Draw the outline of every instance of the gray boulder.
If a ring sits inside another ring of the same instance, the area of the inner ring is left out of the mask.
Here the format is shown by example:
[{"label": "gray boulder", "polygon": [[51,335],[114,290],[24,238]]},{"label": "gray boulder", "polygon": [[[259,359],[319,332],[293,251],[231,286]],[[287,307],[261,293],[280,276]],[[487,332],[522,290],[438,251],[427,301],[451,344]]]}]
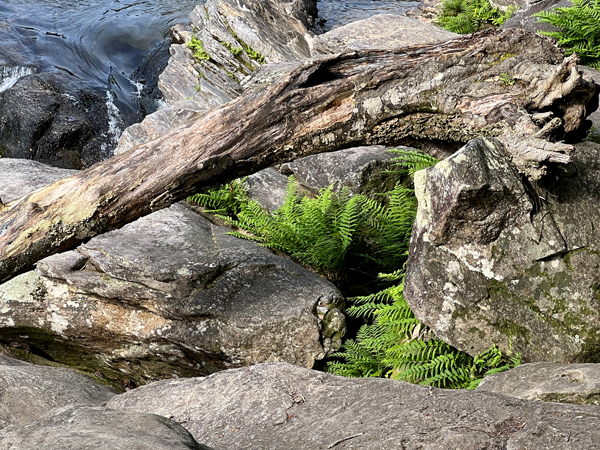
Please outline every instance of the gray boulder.
[{"label": "gray boulder", "polygon": [[[368,195],[384,192],[393,188],[399,176],[384,172],[394,167],[390,161],[398,155],[388,152],[389,148],[382,146],[363,146],[305,157],[282,165],[279,172],[272,168],[265,169],[247,177],[245,185],[250,198],[256,201],[268,211],[272,211],[282,206],[286,196],[289,176],[293,175],[298,183],[297,186],[300,191],[315,195],[322,189],[331,185],[334,192],[338,192],[347,187],[351,194],[363,193]],[[409,147],[397,147],[407,149]]]},{"label": "gray boulder", "polygon": [[597,224],[600,220],[600,167],[597,163],[598,145],[590,142],[577,144],[569,172],[555,172],[532,185],[517,172],[500,144],[493,140],[475,139],[454,155],[430,168],[416,174],[415,185],[419,206],[412,236],[404,292],[407,300],[418,318],[433,329],[437,336],[455,347],[474,355],[496,344],[505,352],[522,352],[524,361],[594,362],[598,360],[598,336],[600,332],[600,309],[597,301],[600,240]]},{"label": "gray boulder", "polygon": [[460,36],[433,25],[409,17],[390,14],[380,14],[367,19],[351,23],[318,36],[314,39],[314,51],[320,53],[334,53],[370,49],[393,50],[401,47],[435,43],[445,41]]},{"label": "gray boulder", "polygon": [[31,192],[41,188],[60,179],[71,175],[77,171],[73,170],[55,168],[36,161],[22,159],[0,158],[0,173],[2,173],[2,179],[0,182],[0,202],[7,203],[15,200]]},{"label": "gray boulder", "polygon": [[[305,60],[311,53],[312,34],[308,30],[316,13],[315,0],[297,0],[289,3],[279,0],[249,1],[245,0],[210,0],[203,5],[198,5],[190,15],[191,31],[179,26],[173,30],[178,43],[172,45],[170,49],[171,57],[167,66],[159,78],[159,89],[163,94],[168,107],[146,117],[144,121],[125,130],[115,151],[117,154],[162,135],[172,129],[198,117],[212,108],[217,107],[240,95],[244,89],[241,83],[265,63],[276,63]],[[196,59],[188,45],[193,37],[202,43],[207,59]]]},{"label": "gray boulder", "polygon": [[285,258],[277,256],[255,244],[226,234],[228,230],[214,225],[182,205],[175,205],[134,222],[118,230],[98,236],[74,251],[52,256],[39,262],[36,272],[26,273],[0,286],[0,341],[22,343],[49,355],[56,361],[98,372],[107,379],[116,378],[130,385],[167,377],[204,375],[222,369],[267,361],[285,361],[308,367],[340,345],[345,328],[342,296],[332,284]]},{"label": "gray boulder", "polygon": [[97,383],[87,376],[77,373],[71,369],[64,368],[36,366],[0,355],[0,430],[10,425],[26,425],[53,408],[69,405],[101,405],[119,392],[111,388]]},{"label": "gray boulder", "polygon": [[267,168],[251,175],[247,177],[244,186],[250,198],[258,202],[262,207],[271,212],[282,206],[287,195],[288,177],[278,172],[272,168]]},{"label": "gray boulder", "polygon": [[108,407],[126,411],[155,413],[182,423],[196,439],[216,449],[328,449],[412,449],[445,450],[459,448],[463,450],[502,449],[596,449],[598,440],[597,424],[600,419],[600,407],[531,402],[486,392],[435,389],[387,379],[372,378],[350,379],[280,363],[260,365],[221,372],[208,377],[183,380],[164,380],[115,397],[108,402]]},{"label": "gray boulder", "polygon": [[[538,18],[533,17],[534,14],[553,9],[557,7],[568,7],[572,6],[571,0],[540,0],[529,2],[516,2],[522,5],[500,28],[519,28],[534,32],[543,31],[551,32],[560,30],[558,28],[546,23],[538,22]],[[514,0],[494,0],[503,4],[515,4]]]},{"label": "gray boulder", "polygon": [[[321,189],[332,185],[334,191],[340,191],[346,186],[352,194],[362,193],[383,192],[393,187],[396,180],[394,176],[383,172],[392,168],[393,164],[389,161],[399,155],[387,151],[391,149],[383,146],[361,146],[329,153],[323,153],[310,156],[285,164],[281,168],[281,172],[287,175],[293,175],[301,184],[314,193],[316,193]],[[410,149],[400,145],[399,149]]]},{"label": "gray boulder", "polygon": [[493,392],[522,399],[550,402],[581,404],[600,405],[600,364],[531,363],[522,365],[508,371],[486,377],[478,386],[477,391]]},{"label": "gray boulder", "polygon": [[185,429],[173,421],[156,415],[116,411],[101,407],[79,406],[69,406],[54,409],[30,424],[20,427],[12,426],[0,431],[0,450],[21,450],[34,449],[57,450],[210,450],[210,448],[197,443]]}]

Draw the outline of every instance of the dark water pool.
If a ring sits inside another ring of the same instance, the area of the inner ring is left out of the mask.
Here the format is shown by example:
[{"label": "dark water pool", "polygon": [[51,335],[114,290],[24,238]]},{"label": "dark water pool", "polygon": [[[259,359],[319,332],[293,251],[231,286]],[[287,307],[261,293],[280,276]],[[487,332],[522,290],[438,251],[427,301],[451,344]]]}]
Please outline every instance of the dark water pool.
[{"label": "dark water pool", "polygon": [[[189,14],[196,4],[201,4],[204,0],[0,0],[0,91],[8,87],[17,77],[28,73],[29,69],[8,64],[2,61],[2,49],[5,53],[13,48],[20,61],[40,67],[44,71],[66,71],[76,76],[90,89],[106,95],[109,103],[114,102],[122,114],[128,114],[134,118],[124,122],[135,122],[134,110],[139,109],[140,84],[134,81],[132,76],[143,60],[167,39],[170,27],[176,23],[187,22]],[[380,13],[401,13],[416,6],[418,2],[403,0],[322,0],[317,3],[321,18],[325,19],[323,31]]]}]

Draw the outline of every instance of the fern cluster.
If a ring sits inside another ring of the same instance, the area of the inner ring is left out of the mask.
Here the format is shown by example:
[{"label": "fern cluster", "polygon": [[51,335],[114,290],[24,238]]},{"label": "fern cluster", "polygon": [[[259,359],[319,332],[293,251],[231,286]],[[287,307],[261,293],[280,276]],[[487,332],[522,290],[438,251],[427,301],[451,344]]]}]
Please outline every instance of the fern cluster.
[{"label": "fern cluster", "polygon": [[562,30],[554,32],[540,32],[543,34],[556,39],[567,55],[576,53],[580,59],[581,63],[600,70],[600,0],[572,0],[572,6],[555,8],[549,11],[543,11],[534,15],[541,22],[548,23]]},{"label": "fern cluster", "polygon": [[250,202],[247,192],[244,186],[245,178],[231,181],[218,188],[212,189],[205,193],[199,193],[189,197],[187,200],[193,203],[206,207],[208,212],[221,216],[225,216],[228,218],[236,218],[238,213],[240,213],[243,207]]},{"label": "fern cluster", "polygon": [[501,26],[507,19],[511,17],[515,10],[514,6],[509,6],[508,10],[503,12],[491,6],[488,0],[445,0],[442,4],[441,10],[437,18],[438,24],[443,28],[455,33],[463,34],[472,33],[489,26]]},{"label": "fern cluster", "polygon": [[495,346],[474,358],[437,339],[429,327],[425,326],[417,320],[403,296],[402,271],[397,272],[383,277],[398,281],[398,283],[370,296],[355,298],[355,304],[346,312],[351,316],[370,319],[359,331],[355,340],[347,340],[342,350],[332,355],[335,359],[328,364],[328,371],[348,377],[386,377],[423,385],[447,388],[467,388],[474,389],[485,376],[520,365],[520,355],[505,357]]},{"label": "fern cluster", "polygon": [[[379,201],[362,195],[351,195],[347,189],[335,194],[330,187],[322,190],[316,198],[302,197],[294,178],[290,177],[287,195],[283,206],[271,214],[262,209],[258,203],[249,199],[243,186],[243,180],[238,180],[204,194],[198,194],[187,199],[204,206],[236,229],[229,234],[255,241],[275,251],[285,253],[301,263],[311,267],[336,282],[348,271],[350,263],[361,260],[373,268],[393,272],[377,278],[386,288],[370,295],[354,298],[348,314],[364,321],[354,340],[348,340],[341,351],[334,354],[326,370],[349,377],[386,376],[410,382],[449,388],[473,387],[485,374],[518,364],[518,356],[509,361],[495,347],[475,358],[457,350],[437,338],[430,329],[419,322],[410,309],[403,295],[403,267],[407,258],[409,241],[417,205],[411,183],[415,172],[435,164],[437,160],[420,152],[401,150],[393,161],[397,171],[410,181],[408,187],[399,182],[392,191],[381,195]],[[365,247],[370,249],[369,255],[365,254]]]}]

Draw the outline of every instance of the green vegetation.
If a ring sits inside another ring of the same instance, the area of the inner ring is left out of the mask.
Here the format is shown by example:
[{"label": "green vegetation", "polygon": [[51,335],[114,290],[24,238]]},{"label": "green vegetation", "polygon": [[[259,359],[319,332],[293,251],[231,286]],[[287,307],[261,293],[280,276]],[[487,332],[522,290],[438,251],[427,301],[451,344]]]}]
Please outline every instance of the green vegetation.
[{"label": "green vegetation", "polygon": [[515,84],[515,80],[507,73],[504,72],[500,74],[499,79],[500,83],[504,86],[511,86]]},{"label": "green vegetation", "polygon": [[438,24],[443,28],[455,33],[463,34],[472,33],[491,26],[500,26],[514,13],[515,9],[512,5],[504,12],[500,11],[496,8],[492,8],[488,0],[443,0],[442,7],[437,19]]},{"label": "green vegetation", "polygon": [[193,57],[198,60],[210,60],[210,56],[205,50],[202,41],[195,36],[192,36],[191,40],[187,43],[187,47],[191,49],[193,53]]},{"label": "green vegetation", "polygon": [[397,151],[395,176],[399,171],[407,182],[397,183],[393,189],[375,199],[362,195],[351,195],[347,189],[335,194],[331,187],[324,189],[314,198],[301,195],[295,180],[291,176],[285,201],[282,207],[272,213],[265,212],[258,203],[249,199],[240,179],[203,194],[197,194],[187,200],[203,206],[236,229],[230,234],[255,241],[277,252],[285,253],[295,260],[316,270],[338,284],[344,284],[350,274],[391,270],[370,280],[371,294],[351,299],[354,305],[348,309],[348,315],[362,320],[363,324],[354,340],[348,340],[328,363],[327,370],[340,375],[355,377],[383,376],[421,384],[450,388],[475,387],[485,375],[508,369],[519,364],[519,356],[505,357],[495,346],[475,358],[461,352],[438,339],[431,330],[416,319],[403,296],[403,268],[407,258],[409,241],[417,205],[411,180],[416,171],[435,164],[436,160],[422,153],[411,151]]},{"label": "green vegetation", "polygon": [[567,55],[575,53],[580,59],[581,63],[600,70],[600,0],[572,0],[572,7],[559,7],[549,11],[543,11],[533,16],[538,17],[540,22],[548,23],[562,30],[554,32],[540,32],[545,35],[556,39]]},{"label": "green vegetation", "polygon": [[249,58],[254,60],[257,62],[262,65],[266,62],[263,55],[262,55],[257,51],[256,51],[246,44],[242,42],[241,43],[241,44],[245,52],[248,56]]},{"label": "green vegetation", "polygon": [[394,285],[372,295],[354,299],[354,305],[348,309],[346,314],[371,320],[360,329],[355,340],[348,340],[341,351],[332,355],[336,360],[329,363],[328,370],[339,375],[351,377],[387,377],[418,384],[447,388],[465,388],[474,389],[485,376],[512,368],[520,364],[520,354],[506,358],[495,346],[475,357],[463,353],[438,339],[429,328],[418,321],[410,309],[403,295],[403,274],[401,270],[391,274],[381,276],[382,280],[397,281]]},{"label": "green vegetation", "polygon": [[222,45],[226,47],[232,54],[234,56],[238,56],[244,50],[240,47],[235,47],[231,44],[226,42],[222,42]]}]

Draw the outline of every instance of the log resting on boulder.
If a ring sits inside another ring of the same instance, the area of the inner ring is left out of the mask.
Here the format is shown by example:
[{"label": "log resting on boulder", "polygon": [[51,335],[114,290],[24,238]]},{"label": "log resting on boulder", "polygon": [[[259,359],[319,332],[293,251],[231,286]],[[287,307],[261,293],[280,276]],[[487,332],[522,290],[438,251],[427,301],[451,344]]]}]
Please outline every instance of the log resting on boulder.
[{"label": "log resting on boulder", "polygon": [[113,229],[178,201],[199,190],[271,165],[309,155],[362,144],[394,145],[409,141],[451,142],[462,144],[481,134],[510,140],[506,149],[514,155],[520,169],[536,178],[543,173],[548,162],[568,162],[569,145],[557,144],[549,151],[533,137],[541,128],[533,122],[531,113],[547,112],[563,121],[557,133],[568,133],[579,127],[587,101],[596,92],[596,86],[578,74],[573,57],[566,59],[550,40],[522,30],[507,30],[499,32],[488,31],[429,46],[419,46],[390,51],[360,51],[315,58],[299,64],[279,80],[261,90],[256,89],[208,113],[196,121],[11,203],[0,210],[0,282],[32,267],[36,261],[53,253],[69,249],[97,234]]}]

